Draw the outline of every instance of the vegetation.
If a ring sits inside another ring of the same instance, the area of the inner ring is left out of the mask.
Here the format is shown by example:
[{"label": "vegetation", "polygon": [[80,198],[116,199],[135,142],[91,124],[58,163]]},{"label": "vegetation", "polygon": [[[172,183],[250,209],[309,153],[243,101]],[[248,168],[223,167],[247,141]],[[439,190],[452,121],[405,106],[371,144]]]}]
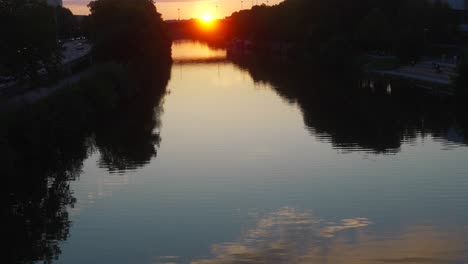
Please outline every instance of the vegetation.
[{"label": "vegetation", "polygon": [[36,0],[2,0],[0,4],[0,63],[3,67],[4,75],[13,76],[17,79],[29,79],[33,81],[37,80],[41,69],[48,74],[54,74],[57,70],[60,60],[60,51],[57,41],[56,26],[54,16],[54,9],[46,5],[44,1]]},{"label": "vegetation", "polygon": [[91,13],[88,25],[92,40],[94,44],[96,58],[100,60],[116,60],[124,62],[131,62],[137,60],[147,60],[164,62],[170,60],[170,49],[171,43],[160,14],[157,11],[152,0],[136,0],[132,1],[122,0],[96,0],[89,3]]},{"label": "vegetation", "polygon": [[457,69],[457,75],[455,81],[457,94],[461,97],[468,97],[468,54],[465,54],[461,59]]},{"label": "vegetation", "polygon": [[58,35],[60,39],[67,39],[75,37],[77,37],[81,35],[79,23],[77,19],[69,9],[58,6],[57,8],[56,6],[56,14]]},{"label": "vegetation", "polygon": [[287,42],[296,43],[302,48],[302,53],[337,66],[341,64],[355,54],[362,52],[375,51],[382,53],[397,55],[404,63],[418,58],[424,52],[424,48],[429,41],[434,42],[449,40],[457,36],[457,22],[453,11],[439,1],[434,4],[430,4],[425,0],[400,0],[392,1],[380,0],[376,1],[360,0],[355,1],[339,0],[319,0],[315,1],[299,0],[286,0],[278,5],[270,7],[264,6],[256,6],[249,10],[245,10],[234,13],[229,19],[231,21],[230,32],[231,37],[235,37],[252,40],[258,43],[265,42]]}]

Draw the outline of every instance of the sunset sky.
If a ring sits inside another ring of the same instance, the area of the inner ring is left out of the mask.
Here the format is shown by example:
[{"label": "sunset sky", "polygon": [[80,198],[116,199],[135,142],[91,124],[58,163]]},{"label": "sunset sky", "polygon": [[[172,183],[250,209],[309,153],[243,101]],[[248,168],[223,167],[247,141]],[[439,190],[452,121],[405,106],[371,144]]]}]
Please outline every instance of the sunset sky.
[{"label": "sunset sky", "polygon": [[[251,8],[252,3],[257,4],[267,3],[267,0],[244,0],[242,4],[241,4],[241,0],[156,0],[156,6],[159,12],[162,14],[164,19],[178,19],[178,10],[180,7],[181,19],[194,18],[199,18],[207,14],[216,18],[221,18],[229,15],[233,12],[241,9],[241,5],[246,9]],[[74,14],[82,15],[90,13],[89,12],[87,5],[91,0],[63,0],[64,6],[70,8]],[[277,4],[283,0],[269,0],[267,4],[271,5]],[[216,10],[216,5],[219,8]]]}]

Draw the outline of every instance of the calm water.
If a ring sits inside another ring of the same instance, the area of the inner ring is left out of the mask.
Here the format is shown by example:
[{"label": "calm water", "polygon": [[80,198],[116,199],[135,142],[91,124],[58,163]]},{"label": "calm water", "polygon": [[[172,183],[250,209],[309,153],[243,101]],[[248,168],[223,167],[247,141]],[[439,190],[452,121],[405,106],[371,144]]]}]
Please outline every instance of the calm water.
[{"label": "calm water", "polygon": [[[441,99],[404,96],[395,89],[382,92],[366,88],[350,93],[342,92],[352,84],[317,73],[307,75],[284,64],[273,65],[243,60],[226,60],[225,51],[194,42],[178,42],[173,45],[174,62],[166,94],[160,106],[156,106],[150,128],[158,140],[138,144],[140,138],[132,138],[131,152],[135,158],[120,167],[99,147],[89,152],[80,169],[79,177],[70,183],[70,189],[76,202],[68,208],[70,225],[68,238],[57,244],[60,249],[56,263],[373,263],[468,263],[468,149],[465,144],[466,123],[449,109],[451,104]],[[138,129],[137,124],[120,128],[126,130]],[[116,140],[114,149],[125,152]],[[128,137],[139,137],[139,133],[129,133]]]}]

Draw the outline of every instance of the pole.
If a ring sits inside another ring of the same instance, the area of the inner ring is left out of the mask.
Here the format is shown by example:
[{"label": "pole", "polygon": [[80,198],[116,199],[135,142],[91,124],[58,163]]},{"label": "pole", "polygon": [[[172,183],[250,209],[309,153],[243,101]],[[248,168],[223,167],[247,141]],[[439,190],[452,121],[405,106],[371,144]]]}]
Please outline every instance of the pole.
[{"label": "pole", "polygon": [[178,19],[180,22],[180,8],[178,8]]},{"label": "pole", "polygon": [[243,10],[243,1],[241,1],[241,10]]}]

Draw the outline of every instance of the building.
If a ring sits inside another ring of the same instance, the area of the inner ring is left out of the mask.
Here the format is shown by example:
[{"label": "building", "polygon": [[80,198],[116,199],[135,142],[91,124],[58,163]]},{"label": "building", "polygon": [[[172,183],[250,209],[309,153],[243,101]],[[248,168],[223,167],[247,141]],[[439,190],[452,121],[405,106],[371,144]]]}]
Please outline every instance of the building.
[{"label": "building", "polygon": [[63,6],[63,1],[61,0],[47,0],[47,4],[54,7],[59,6]]}]

